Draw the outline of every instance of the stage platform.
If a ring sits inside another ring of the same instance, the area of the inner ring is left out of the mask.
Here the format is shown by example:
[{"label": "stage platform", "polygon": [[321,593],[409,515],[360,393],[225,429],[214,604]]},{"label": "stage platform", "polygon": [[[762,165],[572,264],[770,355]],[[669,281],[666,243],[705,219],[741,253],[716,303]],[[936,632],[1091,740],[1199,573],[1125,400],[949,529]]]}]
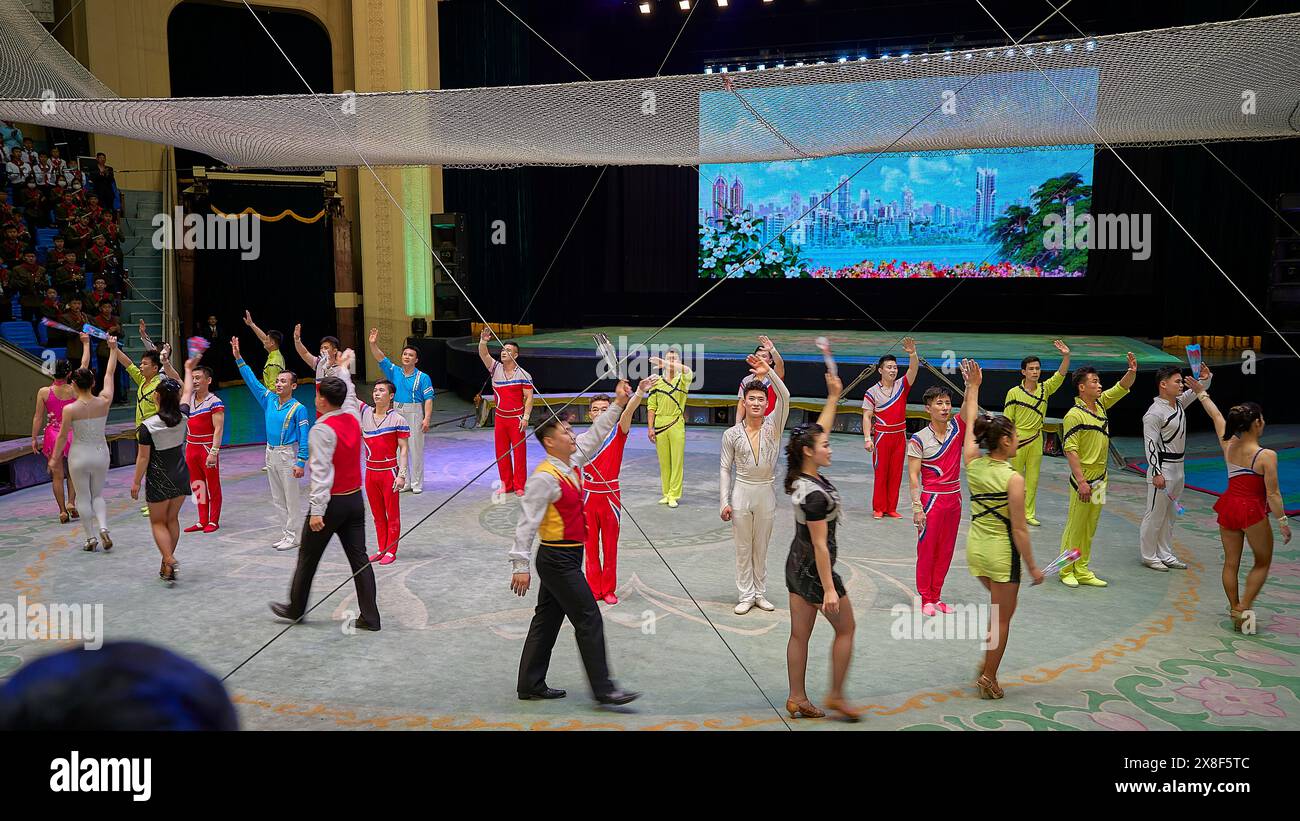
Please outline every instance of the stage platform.
[{"label": "stage platform", "polygon": [[[519,338],[522,365],[532,374],[538,391],[545,395],[575,393],[588,388],[598,375],[599,362],[592,335],[605,333],[621,358],[632,355],[630,374],[645,372],[645,358],[673,345],[682,347],[684,361],[698,373],[693,394],[734,396],[747,370],[743,359],[756,348],[758,335],[769,334],[786,364],[786,381],[794,399],[812,403],[825,396],[823,358],[813,342],[820,332],[751,328],[670,328],[650,341],[650,354],[637,348],[655,332],[656,328],[623,326],[546,332]],[[1006,391],[1020,379],[1020,360],[1031,353],[1040,357],[1045,374],[1057,369],[1061,361],[1050,334],[932,333],[913,332],[919,355],[960,389],[962,380],[956,364],[963,358],[975,358],[985,371],[985,385],[981,391],[982,407],[1000,411]],[[1137,355],[1140,371],[1135,398],[1117,406],[1113,419],[1135,425],[1150,402],[1145,397],[1154,391],[1154,370],[1159,367],[1186,361],[1138,339],[1114,336],[1064,336],[1071,349],[1072,367],[1088,364],[1097,368],[1108,385],[1125,372],[1127,351]],[[886,352],[894,354],[904,370],[909,360],[898,344],[904,333],[827,331],[845,385]],[[485,388],[485,371],[477,355],[477,337],[450,339],[447,348],[448,373],[453,387],[464,399],[480,392],[490,396],[490,387]],[[1049,416],[1060,417],[1072,405],[1074,394],[1067,384],[1049,400]],[[934,373],[923,367],[910,396],[915,404],[927,387],[941,383]],[[845,406],[859,405],[874,375],[847,393]],[[591,390],[609,392],[615,383],[603,379]],[[494,357],[498,346],[491,343]]]}]

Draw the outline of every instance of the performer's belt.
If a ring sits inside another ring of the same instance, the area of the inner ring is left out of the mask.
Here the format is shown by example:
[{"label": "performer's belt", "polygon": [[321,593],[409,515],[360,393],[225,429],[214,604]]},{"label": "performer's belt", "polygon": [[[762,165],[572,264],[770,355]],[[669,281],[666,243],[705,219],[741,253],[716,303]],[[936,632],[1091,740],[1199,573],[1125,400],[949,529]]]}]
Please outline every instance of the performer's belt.
[{"label": "performer's belt", "polygon": [[763,480],[755,480],[747,479],[736,475],[735,480],[736,483],[754,486],[769,486],[773,484],[775,478],[770,478]]},{"label": "performer's belt", "polygon": [[878,422],[874,423],[874,431],[877,433],[885,434],[906,432],[906,421],[895,423],[888,423]]},{"label": "performer's belt", "polygon": [[410,402],[395,402],[393,404],[394,409],[401,411],[409,409],[419,409],[423,403],[414,401]]},{"label": "performer's belt", "polygon": [[509,419],[514,419],[521,418],[523,414],[523,408],[507,410],[497,407],[495,411],[496,418]]},{"label": "performer's belt", "polygon": [[[1095,478],[1087,477],[1085,473],[1085,481],[1091,486],[1106,479],[1108,474],[1104,469],[1101,474]],[[1069,481],[1071,487],[1076,491],[1078,490],[1078,485],[1072,474]]]},{"label": "performer's belt", "polygon": [[539,544],[541,547],[579,549],[585,549],[585,545],[582,542],[563,540],[550,541],[546,540],[541,540]]},{"label": "performer's belt", "polygon": [[196,435],[187,433],[187,441],[189,444],[208,447],[213,444],[215,434],[202,434]]},{"label": "performer's belt", "polygon": [[398,463],[396,457],[380,460],[375,460],[365,459],[365,466],[367,470],[385,470],[398,467]]},{"label": "performer's belt", "polygon": [[620,492],[619,479],[607,480],[600,480],[584,478],[583,485],[583,489],[592,493],[616,493]]},{"label": "performer's belt", "polygon": [[1182,461],[1184,457],[1184,452],[1159,452],[1157,456],[1160,463],[1169,462]]},{"label": "performer's belt", "polygon": [[268,443],[266,446],[267,450],[275,450],[292,449],[296,450],[298,444],[296,443],[289,443],[281,445],[272,445]]},{"label": "performer's belt", "polygon": [[1019,446],[1023,446],[1031,443],[1038,439],[1040,434],[1039,432],[1035,432],[1033,435],[1027,438],[1019,440]]},{"label": "performer's belt", "polygon": [[922,492],[934,495],[940,495],[957,493],[961,493],[960,483],[959,482],[945,483],[937,487],[922,487]]}]

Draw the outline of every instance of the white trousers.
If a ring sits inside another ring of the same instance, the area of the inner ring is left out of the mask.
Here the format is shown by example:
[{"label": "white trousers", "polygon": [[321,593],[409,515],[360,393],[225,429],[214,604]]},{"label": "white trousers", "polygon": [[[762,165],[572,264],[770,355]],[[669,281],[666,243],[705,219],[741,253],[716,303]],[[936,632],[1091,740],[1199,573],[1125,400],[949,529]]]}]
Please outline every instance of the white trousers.
[{"label": "white trousers", "polygon": [[1184,490],[1184,472],[1182,462],[1171,462],[1161,466],[1166,485],[1164,489],[1155,488],[1149,477],[1145,512],[1140,527],[1141,558],[1145,562],[1152,563],[1158,561],[1166,563],[1174,561],[1176,557],[1172,548],[1172,534],[1174,523],[1177,517],[1176,500],[1181,498]]},{"label": "white trousers", "polygon": [[410,435],[408,441],[408,459],[407,476],[413,490],[422,490],[424,469],[424,433],[421,429],[424,416],[422,402],[402,403],[398,406],[399,413],[407,423],[410,430]]},{"label": "white trousers", "polygon": [[767,553],[773,526],[776,500],[773,483],[753,484],[736,481],[732,493],[732,521],[736,550],[736,575],[739,601],[753,601],[766,593]]},{"label": "white trousers", "polygon": [[294,544],[300,544],[299,530],[303,523],[299,481],[293,474],[297,450],[297,444],[266,448],[265,461],[272,499],[282,531],[281,539],[290,541]]}]

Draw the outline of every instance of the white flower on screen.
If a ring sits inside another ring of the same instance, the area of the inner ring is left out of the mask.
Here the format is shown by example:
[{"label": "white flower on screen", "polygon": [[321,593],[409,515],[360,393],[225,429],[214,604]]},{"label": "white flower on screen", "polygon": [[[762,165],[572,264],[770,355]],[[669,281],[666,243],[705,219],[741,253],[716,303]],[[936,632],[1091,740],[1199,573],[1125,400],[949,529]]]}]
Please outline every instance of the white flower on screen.
[{"label": "white flower on screen", "polygon": [[726,267],[726,275],[729,277],[736,276],[742,269],[739,263],[729,263]]},{"label": "white flower on screen", "polygon": [[759,269],[760,263],[755,259],[752,258],[744,263],[744,270],[748,273],[754,273]]},{"label": "white flower on screen", "polygon": [[768,249],[764,255],[764,261],[768,263],[775,263],[780,261],[781,257],[780,251],[776,249]]},{"label": "white flower on screen", "polygon": [[719,235],[717,239],[717,246],[719,249],[724,251],[731,247],[734,242],[733,238],[727,235]]},{"label": "white flower on screen", "polygon": [[734,215],[730,217],[730,225],[734,227],[738,227],[744,222],[742,218],[738,215]]},{"label": "white flower on screen", "polygon": [[713,236],[705,236],[701,241],[701,247],[707,250],[714,248],[717,243]]}]

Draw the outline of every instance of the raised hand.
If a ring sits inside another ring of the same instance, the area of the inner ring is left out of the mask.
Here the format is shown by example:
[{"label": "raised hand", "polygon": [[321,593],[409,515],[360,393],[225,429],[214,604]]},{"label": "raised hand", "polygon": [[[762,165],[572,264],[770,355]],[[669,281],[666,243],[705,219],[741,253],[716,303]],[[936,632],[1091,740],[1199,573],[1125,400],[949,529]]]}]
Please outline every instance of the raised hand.
[{"label": "raised hand", "polygon": [[764,350],[769,352],[773,351],[775,346],[769,337],[765,335],[759,335],[758,340]]},{"label": "raised hand", "polygon": [[1184,384],[1188,389],[1192,390],[1195,395],[1200,395],[1205,391],[1205,387],[1201,381],[1191,376],[1184,377]]},{"label": "raised hand", "polygon": [[966,384],[972,387],[979,386],[982,381],[982,371],[977,361],[972,359],[966,359],[961,361],[961,371]]},{"label": "raised hand", "polygon": [[1053,341],[1054,347],[1063,355],[1069,355],[1071,352],[1069,347],[1065,344],[1063,340],[1058,339]]},{"label": "raised hand", "polygon": [[1132,371],[1136,371],[1138,367],[1137,360],[1135,354],[1131,352],[1127,353],[1128,370]]},{"label": "raised hand", "polygon": [[656,374],[642,379],[638,384],[637,391],[642,397],[646,396],[654,385],[659,381],[659,377]]},{"label": "raised hand", "polygon": [[842,382],[839,377],[828,372],[825,373],[828,396],[838,397],[842,392]]},{"label": "raised hand", "polygon": [[908,337],[904,337],[901,343],[902,350],[910,356],[914,356],[916,352],[916,345],[915,340],[909,336]]},{"label": "raised hand", "polygon": [[233,354],[236,359],[242,358],[241,356],[240,343],[238,337],[232,336],[230,340],[231,348]]},{"label": "raised hand", "polygon": [[372,328],[369,333],[369,343],[374,344],[376,343],[379,337],[379,330],[376,328]]},{"label": "raised hand", "polygon": [[490,340],[492,335],[490,327],[485,325],[480,334],[480,342],[486,342]]},{"label": "raised hand", "polygon": [[116,350],[118,346],[118,341],[116,336],[110,335],[106,341],[108,346],[110,350]]},{"label": "raised hand", "polygon": [[301,323],[295,325],[293,331],[293,338],[297,341],[301,340]]},{"label": "raised hand", "polygon": [[1203,382],[1209,380],[1211,376],[1211,371],[1206,364],[1202,363],[1200,370],[1199,376],[1199,380]]},{"label": "raised hand", "polygon": [[193,371],[197,366],[199,362],[199,357],[195,356],[184,361],[184,370],[188,373]]},{"label": "raised hand", "polygon": [[143,337],[148,335],[147,332],[146,322],[144,319],[140,319],[138,325],[138,329],[139,335]]},{"label": "raised hand", "polygon": [[254,323],[253,319],[249,310],[245,310],[243,317],[243,321],[247,326],[252,327]]},{"label": "raised hand", "polygon": [[761,380],[765,378],[770,370],[770,366],[765,357],[762,357],[757,354],[751,354],[746,357],[746,361],[750,368],[751,372],[755,379]]}]

